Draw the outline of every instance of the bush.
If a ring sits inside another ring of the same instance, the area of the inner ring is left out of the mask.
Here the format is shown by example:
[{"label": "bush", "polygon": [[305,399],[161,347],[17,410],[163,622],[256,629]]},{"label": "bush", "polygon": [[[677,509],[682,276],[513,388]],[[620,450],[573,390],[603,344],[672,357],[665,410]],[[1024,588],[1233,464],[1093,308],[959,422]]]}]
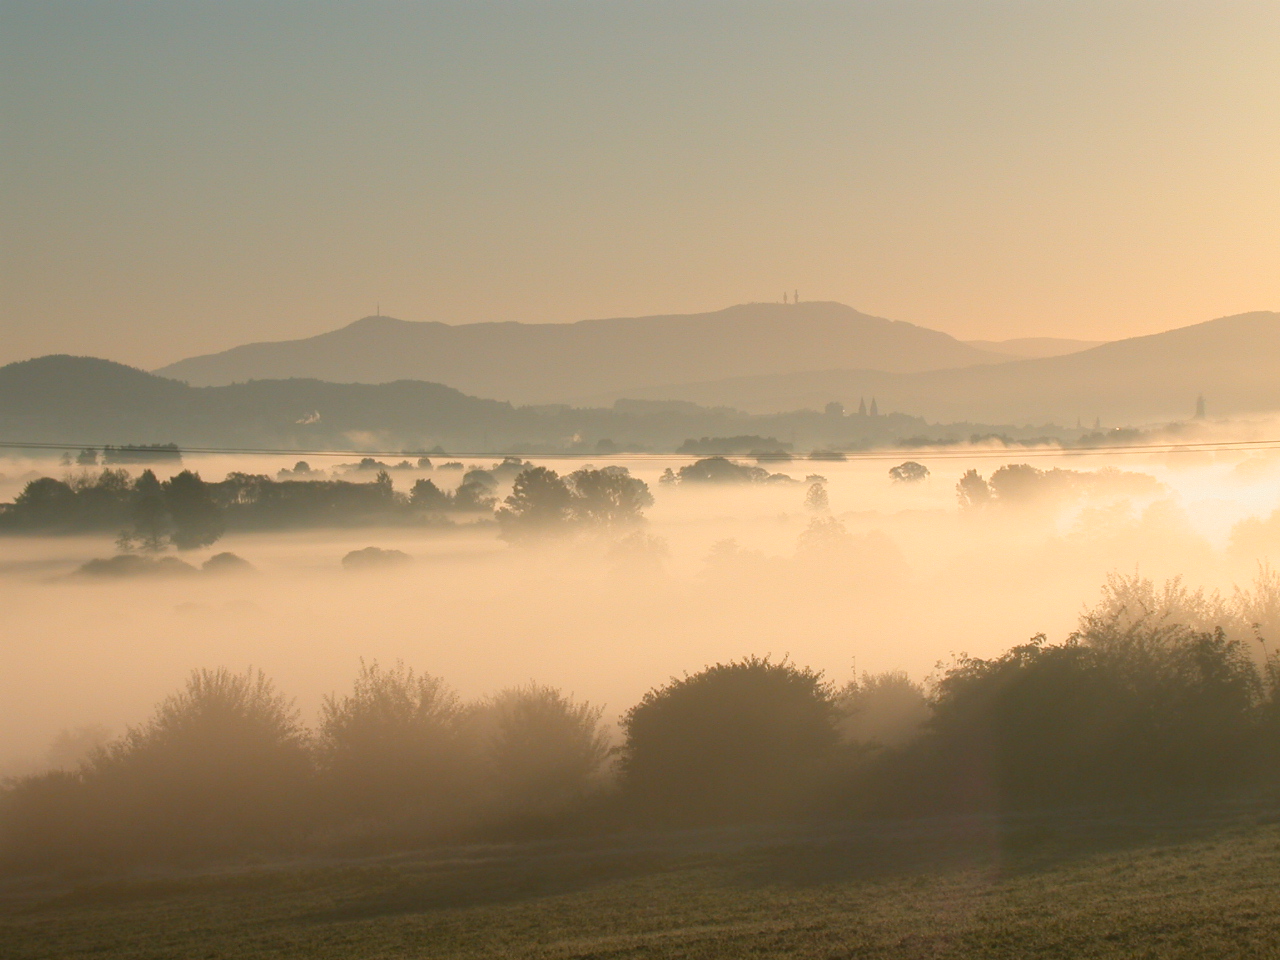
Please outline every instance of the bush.
[{"label": "bush", "polygon": [[662,817],[698,821],[739,819],[800,812],[827,771],[837,749],[837,712],[832,691],[817,672],[753,657],[742,661],[719,664],[651,691],[625,715],[622,768],[624,790],[641,809]]},{"label": "bush", "polygon": [[350,551],[342,558],[342,564],[345,569],[352,571],[360,571],[402,567],[412,562],[412,557],[400,550],[371,547]]},{"label": "bush", "polygon": [[234,673],[223,669],[193,671],[184,690],[162,701],[151,720],[95,753],[77,772],[61,771],[21,780],[5,797],[4,846],[9,856],[20,860],[80,858],[164,859],[192,855],[217,855],[250,848],[275,847],[296,837],[307,820],[311,768],[306,734],[290,701],[281,696],[260,672]]},{"label": "bush", "polygon": [[257,572],[256,568],[249,562],[236,554],[229,552],[222,552],[212,556],[203,562],[201,568],[204,573],[217,576],[240,576],[253,574]]},{"label": "bush", "polygon": [[909,743],[921,734],[930,716],[930,708],[923,686],[912,681],[904,671],[890,671],[874,675],[864,673],[860,681],[853,681],[840,691],[837,699],[842,715],[840,729],[843,736],[854,743],[896,748]]},{"label": "bush", "polygon": [[959,760],[966,769],[946,771],[970,781],[981,780],[1003,801],[1016,804],[1069,798],[1100,799],[1203,788],[1247,777],[1262,696],[1260,677],[1242,643],[1226,639],[1222,631],[1199,632],[1178,624],[1161,624],[1142,619],[1128,625],[1117,619],[1093,621],[1063,644],[1047,644],[1041,636],[992,660],[962,658],[939,681],[931,725],[935,747],[953,763]]},{"label": "bush", "polygon": [[325,697],[316,747],[325,785],[338,812],[374,818],[399,818],[423,812],[439,814],[462,785],[464,770],[459,734],[460,707],[456,697],[439,678],[416,674],[401,662],[386,671],[376,662],[363,664],[350,695]]},{"label": "bush", "polygon": [[609,751],[608,739],[600,723],[602,708],[577,702],[553,687],[532,684],[505,690],[473,709],[470,720],[496,812],[503,816],[544,816],[560,813],[584,799],[598,782],[598,772]]}]

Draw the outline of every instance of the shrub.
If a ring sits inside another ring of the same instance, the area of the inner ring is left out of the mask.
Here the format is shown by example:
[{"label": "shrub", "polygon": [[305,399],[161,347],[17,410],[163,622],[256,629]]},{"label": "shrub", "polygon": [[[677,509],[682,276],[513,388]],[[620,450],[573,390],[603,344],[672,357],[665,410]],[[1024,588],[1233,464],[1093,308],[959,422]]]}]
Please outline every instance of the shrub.
[{"label": "shrub", "polygon": [[623,785],[629,796],[643,809],[660,816],[688,820],[737,819],[800,811],[832,760],[837,746],[837,713],[832,692],[819,673],[790,664],[753,657],[742,661],[719,664],[651,691],[624,716]]},{"label": "shrub", "polygon": [[1262,691],[1258,674],[1242,643],[1226,639],[1221,630],[1211,633],[1141,619],[1128,625],[1119,618],[1090,621],[1063,644],[1047,644],[1041,636],[992,660],[962,658],[939,681],[931,727],[940,752],[968,768],[949,772],[985,782],[1003,801],[1015,803],[1076,798],[1092,799],[1201,788],[1228,780],[1238,782],[1251,753]]},{"label": "shrub", "polygon": [[360,571],[402,567],[412,562],[412,557],[400,550],[371,547],[350,551],[342,558],[342,564],[345,569],[352,571]]},{"label": "shrub", "polygon": [[895,748],[902,746],[920,735],[930,716],[930,709],[924,688],[910,679],[904,671],[891,671],[873,675],[865,672],[860,681],[854,680],[841,690],[837,698],[841,713],[840,731],[851,742]]},{"label": "shrub", "polygon": [[223,669],[193,671],[184,690],[161,702],[151,720],[98,751],[76,772],[60,771],[20,781],[5,797],[4,836],[7,853],[20,859],[111,858],[164,858],[276,846],[297,836],[306,818],[311,768],[306,735],[291,702],[282,697],[260,672],[234,673]]},{"label": "shrub", "polygon": [[339,811],[375,818],[398,818],[410,811],[438,811],[445,805],[450,791],[457,793],[463,772],[459,735],[460,708],[456,697],[439,678],[417,674],[400,662],[390,669],[363,663],[351,694],[324,698],[317,743],[324,784]]},{"label": "shrub", "polygon": [[542,816],[558,813],[581,801],[597,782],[597,775],[609,749],[608,738],[600,723],[603,708],[577,702],[553,687],[532,684],[506,689],[475,708],[470,718],[490,791],[500,813],[519,816]]}]

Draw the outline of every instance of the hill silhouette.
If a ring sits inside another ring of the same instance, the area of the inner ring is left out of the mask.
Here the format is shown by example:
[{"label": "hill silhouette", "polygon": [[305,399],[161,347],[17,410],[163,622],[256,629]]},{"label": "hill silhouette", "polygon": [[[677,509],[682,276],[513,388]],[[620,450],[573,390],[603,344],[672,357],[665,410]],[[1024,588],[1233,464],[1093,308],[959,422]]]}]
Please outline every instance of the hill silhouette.
[{"label": "hill silhouette", "polygon": [[622,396],[644,389],[704,379],[709,370],[724,376],[771,375],[834,366],[904,373],[1001,361],[1007,357],[969,346],[944,333],[911,324],[869,316],[840,303],[745,304],[710,313],[590,320],[567,324],[409,322],[388,317],[367,317],[338,330],[301,340],[243,345],[224,352],[184,360],[155,372],[202,387],[266,378],[313,378],[336,382],[381,383],[403,379],[443,382],[471,394],[523,403],[572,402],[578,398],[605,393]]},{"label": "hill silhouette", "polygon": [[1013,338],[1001,341],[975,340],[963,341],[969,345],[981,350],[1000,355],[1006,359],[1030,359],[1064,355],[1090,349],[1101,345],[1108,341],[1090,341],[1049,337]]},{"label": "hill silhouette", "polygon": [[836,369],[829,364],[813,370],[777,376],[725,378],[634,392],[635,397],[726,405],[756,413],[818,405],[834,399],[855,407],[860,397],[876,396],[882,406],[940,422],[959,419],[989,422],[1053,422],[1064,424],[1101,417],[1108,425],[1186,418],[1194,412],[1197,395],[1205,395],[1212,415],[1243,414],[1280,409],[1280,313],[1256,312],[1218,319],[1157,334],[1116,341],[1066,355],[947,370],[898,374],[872,370]]},{"label": "hill silhouette", "polygon": [[[451,450],[517,452],[631,449],[673,450],[691,438],[757,436],[768,447],[783,441],[803,450],[834,444],[883,444],[918,435],[929,425],[919,419],[891,412],[877,417],[834,417],[817,410],[755,416],[726,408],[708,408],[689,403],[622,400],[604,408],[576,408],[564,405],[524,406],[468,396],[450,387],[422,381],[398,381],[382,384],[339,384],[310,379],[262,380],[217,387],[196,387],[96,358],[50,356],[0,367],[0,436],[11,442],[58,443],[77,445],[175,443],[185,446],[243,446],[293,450],[330,449],[428,450],[438,445]],[[946,430],[930,428],[931,435],[961,438],[990,429],[986,425],[956,424]]]}]

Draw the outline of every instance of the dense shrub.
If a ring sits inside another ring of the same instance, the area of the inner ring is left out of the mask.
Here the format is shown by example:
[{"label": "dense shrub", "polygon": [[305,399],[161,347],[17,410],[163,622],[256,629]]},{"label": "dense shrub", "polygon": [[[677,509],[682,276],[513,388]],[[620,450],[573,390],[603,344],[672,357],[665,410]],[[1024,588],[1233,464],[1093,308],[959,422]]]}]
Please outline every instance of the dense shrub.
[{"label": "dense shrub", "polygon": [[1057,800],[1072,797],[1093,799],[1207,787],[1240,777],[1251,756],[1262,691],[1259,675],[1243,643],[1227,639],[1221,630],[1211,633],[1141,620],[1132,624],[1100,620],[1061,644],[1048,644],[1041,636],[994,659],[961,658],[938,683],[931,727],[934,748],[966,779],[976,778],[1008,803]]},{"label": "dense shrub", "polygon": [[273,847],[297,837],[297,827],[308,819],[311,769],[306,734],[293,707],[259,671],[237,674],[221,669],[193,671],[184,689],[161,703],[151,719],[95,753],[77,772],[60,771],[20,781],[6,796],[2,836],[7,854],[20,860],[62,858],[166,858],[223,853],[250,847]]},{"label": "dense shrub", "polygon": [[841,715],[840,730],[842,736],[854,743],[893,748],[901,747],[920,736],[931,714],[928,698],[922,685],[912,681],[904,671],[890,671],[877,674],[864,673],[861,679],[852,681],[839,692],[837,700]]},{"label": "dense shrub", "polygon": [[327,697],[323,703],[317,739],[317,754],[325,790],[339,814],[400,819],[413,816],[441,816],[457,793],[466,769],[459,734],[461,707],[457,698],[439,678],[416,673],[401,662],[386,670],[376,662],[362,665],[351,694]]},{"label": "dense shrub", "polygon": [[622,768],[624,790],[640,808],[661,817],[695,820],[730,820],[796,812],[803,807],[835,758],[838,742],[836,705],[830,688],[818,673],[789,664],[753,657],[742,661],[719,664],[651,691],[625,715]]},{"label": "dense shrub", "polygon": [[468,720],[483,770],[485,792],[497,811],[506,816],[547,816],[562,812],[588,796],[599,784],[598,773],[609,751],[609,740],[601,725],[602,708],[577,702],[553,687],[533,684],[506,689],[474,708]]}]

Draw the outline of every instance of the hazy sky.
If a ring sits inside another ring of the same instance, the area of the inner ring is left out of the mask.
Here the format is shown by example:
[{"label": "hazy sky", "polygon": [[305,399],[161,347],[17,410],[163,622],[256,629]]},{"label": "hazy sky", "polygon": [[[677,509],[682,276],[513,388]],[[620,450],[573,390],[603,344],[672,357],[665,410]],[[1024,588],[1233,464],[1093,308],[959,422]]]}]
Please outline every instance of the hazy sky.
[{"label": "hazy sky", "polygon": [[381,309],[402,319],[566,321],[590,317],[707,310],[746,300],[778,300],[784,289],[977,339],[1035,335],[1117,338],[1254,309],[1280,309],[1280,3],[1074,2],[615,3],[27,2],[0,0],[1,362],[52,352],[90,353],[147,367],[252,340],[309,336]]}]

